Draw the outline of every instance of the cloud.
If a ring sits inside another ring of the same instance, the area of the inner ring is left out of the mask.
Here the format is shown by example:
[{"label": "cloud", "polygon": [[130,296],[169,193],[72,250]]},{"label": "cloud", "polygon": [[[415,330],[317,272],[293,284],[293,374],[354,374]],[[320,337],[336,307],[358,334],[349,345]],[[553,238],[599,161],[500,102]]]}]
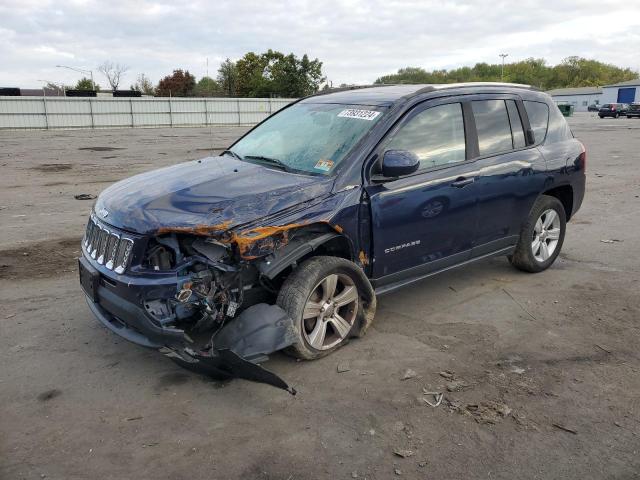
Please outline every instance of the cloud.
[{"label": "cloud", "polygon": [[[478,61],[499,62],[498,53],[507,52],[510,60],[544,56],[552,65],[571,55],[587,56],[622,66],[640,69],[640,3],[627,0],[530,0],[518,1],[426,0],[415,1],[379,0],[306,1],[298,0],[271,2],[253,0],[217,1],[194,0],[189,2],[142,0],[134,2],[115,0],[103,3],[92,0],[57,2],[41,0],[4,0],[0,5],[0,86],[36,87],[41,78],[72,84],[79,78],[74,72],[56,68],[57,64],[93,69],[97,81],[106,84],[96,67],[106,59],[131,67],[123,82],[128,86],[140,72],[156,81],[176,68],[187,69],[199,77],[205,74],[207,56],[211,76],[226,57],[237,59],[248,51],[262,52],[269,48],[301,55],[305,53],[323,60],[326,76],[335,83],[370,83],[378,77],[406,66],[419,66],[429,69],[472,65]],[[615,25],[615,31],[602,25]]]}]

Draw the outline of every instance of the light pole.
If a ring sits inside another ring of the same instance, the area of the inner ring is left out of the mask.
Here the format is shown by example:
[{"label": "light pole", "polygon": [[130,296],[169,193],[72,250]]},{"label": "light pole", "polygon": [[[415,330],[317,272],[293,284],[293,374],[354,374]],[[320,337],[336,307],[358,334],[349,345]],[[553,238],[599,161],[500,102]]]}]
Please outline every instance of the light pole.
[{"label": "light pole", "polygon": [[504,65],[505,57],[509,56],[508,55],[507,53],[502,53],[498,55],[503,58],[502,59],[501,76],[501,81],[504,81]]},{"label": "light pole", "polygon": [[86,74],[90,74],[92,86],[93,90],[95,90],[95,83],[93,78],[93,74],[92,70],[88,70],[62,65],[56,65],[57,68],[64,68],[72,70],[81,73]]}]

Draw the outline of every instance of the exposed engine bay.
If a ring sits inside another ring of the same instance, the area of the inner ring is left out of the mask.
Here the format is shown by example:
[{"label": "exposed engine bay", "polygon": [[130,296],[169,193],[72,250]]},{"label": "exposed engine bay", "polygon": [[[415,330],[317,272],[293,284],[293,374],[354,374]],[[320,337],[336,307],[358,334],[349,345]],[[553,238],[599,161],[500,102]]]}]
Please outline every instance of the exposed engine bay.
[{"label": "exposed engine bay", "polygon": [[272,281],[260,273],[254,262],[241,259],[233,246],[225,244],[212,237],[201,237],[174,233],[157,237],[149,241],[142,264],[143,268],[159,272],[175,272],[177,278],[175,295],[171,298],[145,299],[144,306],[148,314],[164,327],[182,330],[186,340],[183,345],[174,345],[162,351],[169,356],[178,357],[184,362],[208,364],[222,373],[270,384],[294,392],[286,383],[273,374],[259,367],[257,363],[267,359],[267,354],[291,345],[295,337],[292,332],[293,324],[284,311],[274,305],[278,288]]}]

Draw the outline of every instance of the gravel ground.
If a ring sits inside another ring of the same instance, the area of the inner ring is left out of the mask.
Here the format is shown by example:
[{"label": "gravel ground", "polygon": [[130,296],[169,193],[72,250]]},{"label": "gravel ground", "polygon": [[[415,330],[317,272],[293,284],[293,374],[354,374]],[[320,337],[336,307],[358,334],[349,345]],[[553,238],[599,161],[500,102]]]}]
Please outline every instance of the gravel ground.
[{"label": "gravel ground", "polygon": [[[574,132],[587,146],[587,195],[581,211],[570,221],[562,254],[551,270],[535,275],[516,271],[501,257],[434,277],[380,299],[377,317],[368,335],[328,357],[314,362],[301,362],[276,354],[267,365],[300,391],[296,397],[267,386],[236,380],[220,384],[182,370],[163,357],[118,339],[93,320],[78,286],[75,262],[91,202],[74,199],[80,193],[97,194],[112,182],[135,173],[202,156],[222,148],[245,130],[239,128],[0,132],[0,407],[0,479],[105,479],[309,479],[316,478],[561,479],[640,479],[640,295],[640,119],[601,120],[588,113],[569,119]],[[436,408],[425,403],[423,392],[444,392],[444,401]]]}]

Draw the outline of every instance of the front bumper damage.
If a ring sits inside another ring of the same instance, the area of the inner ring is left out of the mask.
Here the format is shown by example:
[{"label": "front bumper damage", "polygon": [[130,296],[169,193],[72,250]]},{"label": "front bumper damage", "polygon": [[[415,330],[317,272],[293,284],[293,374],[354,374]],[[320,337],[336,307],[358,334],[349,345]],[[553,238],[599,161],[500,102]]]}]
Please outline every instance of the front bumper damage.
[{"label": "front bumper damage", "polygon": [[268,359],[268,355],[291,345],[295,339],[294,325],[289,316],[279,306],[259,303],[249,307],[214,333],[205,348],[200,348],[189,335],[182,330],[158,323],[139,302],[145,292],[154,287],[156,295],[166,290],[167,294],[175,292],[176,284],[168,279],[164,283],[156,280],[151,287],[147,280],[135,282],[132,278],[116,280],[104,276],[83,256],[78,259],[81,284],[87,297],[88,306],[99,322],[112,332],[137,345],[158,350],[167,356],[176,358],[216,377],[235,377],[275,386],[295,395],[296,391],[277,375],[258,365]]}]

